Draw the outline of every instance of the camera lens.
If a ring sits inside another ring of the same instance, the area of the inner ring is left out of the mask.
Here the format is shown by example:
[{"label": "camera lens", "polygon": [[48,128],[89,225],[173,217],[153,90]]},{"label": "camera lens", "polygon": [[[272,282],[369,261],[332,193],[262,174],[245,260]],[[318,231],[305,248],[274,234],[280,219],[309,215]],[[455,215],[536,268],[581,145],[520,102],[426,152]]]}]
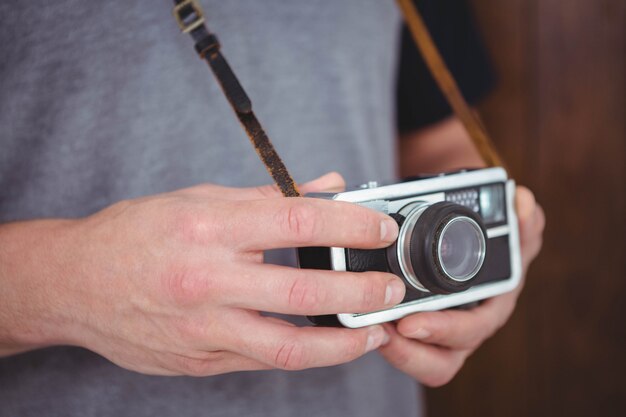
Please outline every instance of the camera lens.
[{"label": "camera lens", "polygon": [[447,294],[463,291],[471,287],[478,276],[483,265],[486,253],[486,232],[479,215],[468,208],[458,204],[449,202],[428,203],[424,202],[415,202],[404,207],[394,215],[400,226],[399,236],[396,242],[387,249],[387,259],[390,270],[406,280],[405,281],[417,290],[439,294]]},{"label": "camera lens", "polygon": [[442,230],[438,244],[438,260],[444,272],[451,278],[458,281],[465,281],[474,277],[482,265],[485,254],[485,240],[481,230],[477,223],[473,220],[463,216],[454,218],[447,223]]}]

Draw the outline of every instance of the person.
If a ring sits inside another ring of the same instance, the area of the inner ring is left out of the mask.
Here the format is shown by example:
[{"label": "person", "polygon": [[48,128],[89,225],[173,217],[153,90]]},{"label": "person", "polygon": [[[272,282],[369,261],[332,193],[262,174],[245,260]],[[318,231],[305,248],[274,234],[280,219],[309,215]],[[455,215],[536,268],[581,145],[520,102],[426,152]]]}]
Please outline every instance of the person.
[{"label": "person", "polygon": [[[448,382],[469,354],[508,319],[520,290],[487,300],[473,310],[416,313],[395,323],[355,329],[302,326],[302,315],[380,310],[400,302],[405,286],[394,274],[302,270],[289,266],[294,252],[278,249],[315,245],[366,248],[386,247],[397,237],[397,225],[383,214],[352,204],[305,198],[281,198],[270,181],[207,68],[197,59],[187,36],[180,35],[166,4],[143,1],[93,3],[65,0],[49,4],[42,1],[0,4],[2,23],[0,201],[0,406],[0,416],[203,415],[416,415],[421,407],[415,381],[434,387]],[[332,191],[373,179],[389,182],[418,171],[436,172],[482,164],[463,129],[430,86],[417,53],[409,50],[406,33],[396,96],[400,17],[391,2],[202,1],[210,27],[220,38],[225,54],[252,99],[257,115],[297,180],[317,178],[301,185],[301,192]],[[447,56],[472,102],[487,90],[488,82],[470,82],[487,67],[475,54],[479,48],[462,3],[452,0],[420,4]],[[517,199],[525,271],[540,248],[543,216],[529,189],[519,188]],[[461,38],[469,45],[446,52],[445,42]]]}]

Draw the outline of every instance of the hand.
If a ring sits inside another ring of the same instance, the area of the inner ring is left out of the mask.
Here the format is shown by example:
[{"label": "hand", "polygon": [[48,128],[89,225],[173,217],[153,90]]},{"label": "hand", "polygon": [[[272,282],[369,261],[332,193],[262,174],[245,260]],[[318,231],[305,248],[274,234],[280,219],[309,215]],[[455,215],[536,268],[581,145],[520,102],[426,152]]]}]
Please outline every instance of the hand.
[{"label": "hand", "polygon": [[[360,273],[308,270],[263,264],[263,250],[299,246],[327,246],[377,248],[388,246],[397,236],[397,223],[385,215],[353,204],[308,198],[284,198],[272,187],[240,189],[203,185],[176,192],[121,202],[85,219],[43,223],[36,232],[25,234],[36,237],[14,249],[12,257],[29,250],[32,275],[49,274],[45,282],[29,285],[30,293],[16,291],[19,279],[8,283],[9,299],[17,300],[11,311],[27,330],[12,339],[33,345],[68,344],[82,346],[96,352],[124,368],[150,374],[173,375],[210,375],[234,371],[278,368],[290,370],[332,365],[350,361],[379,346],[387,336],[381,325],[356,330],[333,328],[298,328],[282,320],[261,315],[259,311],[304,315],[373,311],[396,305],[404,296],[404,285],[395,275],[377,272]],[[304,193],[343,187],[343,179],[334,173],[300,187]],[[15,263],[13,272],[24,272],[26,267]],[[0,336],[6,312],[0,311]]]},{"label": "hand", "polygon": [[[378,350],[390,363],[428,386],[440,386],[449,382],[462,366],[466,358],[485,340],[495,333],[508,319],[512,312],[522,288],[521,283],[514,291],[486,300],[479,306],[470,310],[448,310],[433,312],[417,313],[399,320],[396,325],[386,324],[386,329],[390,336],[390,342]],[[524,187],[517,187],[516,200],[519,223],[523,269],[525,275],[529,265],[539,252],[542,244],[542,234],[545,222],[543,211],[536,202],[531,191]]]}]

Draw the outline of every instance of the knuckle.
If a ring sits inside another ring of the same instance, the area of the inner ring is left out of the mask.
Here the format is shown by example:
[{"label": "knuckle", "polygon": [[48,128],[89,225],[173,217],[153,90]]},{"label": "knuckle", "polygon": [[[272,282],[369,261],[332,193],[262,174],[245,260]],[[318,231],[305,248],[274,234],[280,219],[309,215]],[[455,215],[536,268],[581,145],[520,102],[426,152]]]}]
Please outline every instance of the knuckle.
[{"label": "knuckle", "polygon": [[362,283],[361,304],[362,309],[366,310],[377,307],[383,304],[384,298],[384,288],[381,293],[381,285],[373,280],[367,279]]},{"label": "knuckle", "polygon": [[168,298],[178,305],[188,305],[193,304],[205,298],[210,292],[213,283],[208,274],[188,267],[175,266],[164,274],[163,282],[164,292]]},{"label": "knuckle", "polygon": [[202,242],[206,229],[206,224],[202,222],[200,216],[190,210],[186,210],[177,214],[177,218],[174,225],[183,241],[195,243],[196,242]]},{"label": "knuckle", "polygon": [[273,362],[276,367],[280,369],[294,371],[306,368],[307,361],[305,348],[303,344],[296,340],[288,340],[281,343],[278,347],[273,359]]},{"label": "knuckle", "polygon": [[367,221],[365,221],[366,227],[366,234],[372,242],[376,242],[377,243],[381,241],[381,222],[378,216],[374,216],[369,213],[365,216]]},{"label": "knuckle", "polygon": [[312,241],[316,234],[318,225],[317,211],[312,205],[302,202],[298,202],[298,204],[292,204],[282,211],[281,215],[280,224],[284,231],[298,243],[307,243]]},{"label": "knuckle", "polygon": [[368,209],[361,207],[355,207],[355,213],[353,213],[354,224],[359,237],[364,241],[369,242],[378,242],[380,239],[380,222],[376,216]]},{"label": "knuckle", "polygon": [[179,208],[174,210],[174,218],[172,226],[176,234],[184,242],[194,244],[207,244],[213,235],[212,230],[212,225],[205,215],[197,211],[190,208]]},{"label": "knuckle", "polygon": [[324,292],[323,290],[315,279],[310,279],[307,277],[299,277],[294,279],[290,286],[288,296],[288,306],[295,311],[308,312],[312,311],[317,306],[324,302]]}]

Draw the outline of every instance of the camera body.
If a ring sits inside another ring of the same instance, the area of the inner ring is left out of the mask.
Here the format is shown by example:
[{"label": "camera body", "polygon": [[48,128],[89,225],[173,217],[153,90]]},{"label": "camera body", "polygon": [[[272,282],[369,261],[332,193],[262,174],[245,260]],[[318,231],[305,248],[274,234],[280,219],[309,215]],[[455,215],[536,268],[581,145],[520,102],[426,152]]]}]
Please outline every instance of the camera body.
[{"label": "camera body", "polygon": [[309,317],[315,324],[356,328],[394,320],[416,312],[440,310],[465,305],[513,290],[519,283],[522,273],[518,226],[514,205],[515,184],[501,167],[444,173],[386,186],[370,183],[353,190],[334,194],[316,193],[307,196],[355,203],[388,214],[399,223],[399,237],[392,245],[385,249],[367,250],[333,247],[311,247],[298,249],[299,266],[304,268],[362,272],[367,271],[380,271],[393,273],[402,278],[407,288],[405,297],[401,303],[389,309],[359,314],[343,313],[335,315]]}]

